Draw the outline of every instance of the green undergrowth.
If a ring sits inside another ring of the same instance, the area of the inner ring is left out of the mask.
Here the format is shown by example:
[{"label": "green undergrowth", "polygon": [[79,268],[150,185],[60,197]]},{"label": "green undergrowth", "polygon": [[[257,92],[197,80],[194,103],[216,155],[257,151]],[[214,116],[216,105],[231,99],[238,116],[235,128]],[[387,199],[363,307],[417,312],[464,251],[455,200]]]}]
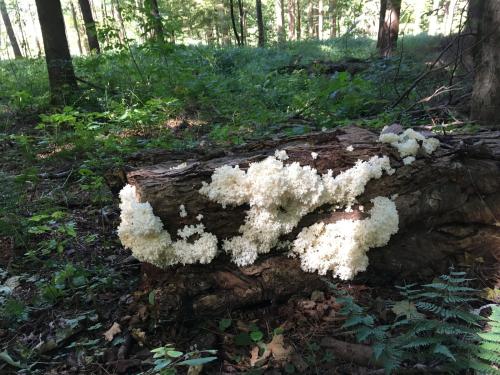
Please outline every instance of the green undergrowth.
[{"label": "green undergrowth", "polygon": [[451,269],[449,274],[438,277],[431,283],[422,285],[412,284],[397,287],[402,299],[391,304],[392,320],[382,321],[368,312],[349,295],[341,294],[336,300],[344,305],[339,313],[347,318],[341,328],[353,335],[357,342],[370,345],[373,352],[373,362],[384,367],[386,374],[395,373],[400,368],[418,366],[424,372],[437,371],[447,373],[462,373],[467,370],[474,370],[481,374],[500,374],[498,367],[500,355],[500,310],[498,306],[493,306],[489,318],[482,317],[472,306],[479,304],[478,290],[468,286],[474,279],[467,278],[467,274]]}]

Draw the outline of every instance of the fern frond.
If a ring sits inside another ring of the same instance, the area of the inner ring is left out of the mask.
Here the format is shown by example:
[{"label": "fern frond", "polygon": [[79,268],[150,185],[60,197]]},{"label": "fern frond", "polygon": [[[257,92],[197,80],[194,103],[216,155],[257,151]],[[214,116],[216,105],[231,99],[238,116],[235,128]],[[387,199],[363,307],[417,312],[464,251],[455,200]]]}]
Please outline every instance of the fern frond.
[{"label": "fern frond", "polygon": [[484,340],[491,342],[500,343],[500,332],[485,332],[483,333],[479,333],[479,336]]},{"label": "fern frond", "polygon": [[469,293],[470,292],[477,292],[477,289],[472,288],[463,286],[459,286],[451,285],[444,283],[440,283],[437,282],[429,284],[425,284],[422,286],[426,287],[439,290],[445,290],[449,292],[465,293],[465,292]]},{"label": "fern frond", "polygon": [[442,344],[436,344],[434,348],[433,353],[438,354],[440,354],[450,359],[454,362],[456,361],[455,356],[453,355],[448,347]]}]

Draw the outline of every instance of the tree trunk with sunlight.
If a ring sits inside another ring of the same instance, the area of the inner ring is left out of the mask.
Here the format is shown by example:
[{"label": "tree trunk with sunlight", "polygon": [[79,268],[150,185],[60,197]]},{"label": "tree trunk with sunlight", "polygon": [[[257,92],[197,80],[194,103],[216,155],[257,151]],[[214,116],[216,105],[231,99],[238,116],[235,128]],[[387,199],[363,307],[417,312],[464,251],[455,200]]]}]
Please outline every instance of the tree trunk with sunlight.
[{"label": "tree trunk with sunlight", "polygon": [[152,25],[153,33],[153,39],[157,41],[164,41],[164,35],[163,24],[157,0],[145,0],[144,5],[149,19]]},{"label": "tree trunk with sunlight", "polygon": [[280,43],[285,41],[284,22],[283,5],[283,1],[286,1],[284,0],[274,0],[274,7],[275,19],[276,31],[278,39]]},{"label": "tree trunk with sunlight", "polygon": [[80,33],[80,31],[77,18],[76,10],[74,6],[73,1],[70,1],[70,7],[72,18],[74,28],[77,34],[77,37],[78,47],[80,55],[83,55],[83,50],[82,39]]},{"label": "tree trunk with sunlight", "polygon": [[256,14],[258,29],[258,46],[260,47],[264,47],[265,43],[265,32],[263,16],[262,11],[262,0],[256,0]]},{"label": "tree trunk with sunlight", "polygon": [[[370,200],[377,196],[394,197],[399,217],[399,230],[384,247],[371,249],[368,253],[370,267],[364,272],[358,273],[354,280],[372,285],[392,285],[396,282],[421,280],[446,271],[450,263],[457,264],[464,262],[466,251],[472,259],[482,257],[486,272],[496,272],[494,257],[500,245],[495,219],[500,216],[500,176],[499,172],[500,132],[483,132],[468,136],[441,136],[441,147],[429,157],[420,157],[410,165],[406,165],[390,145],[378,143],[378,133],[354,126],[333,131],[249,144],[224,152],[203,151],[154,153],[154,166],[145,152],[134,156],[132,163],[136,166],[126,174],[126,181],[117,179],[117,187],[125,182],[134,185],[140,202],[149,202],[169,233],[175,233],[184,226],[200,224],[195,215],[201,214],[207,232],[214,234],[220,241],[240,234],[239,229],[245,220],[247,206],[222,207],[198,192],[204,181],[209,182],[214,169],[223,165],[238,165],[245,171],[251,162],[259,161],[279,150],[286,150],[289,158],[285,163],[297,162],[302,166],[309,165],[323,175],[330,169],[334,176],[354,165],[358,159],[366,160],[375,155],[388,155],[395,173],[370,181],[351,212],[321,207],[303,217],[296,228],[290,234],[282,236],[281,241],[293,240],[302,228],[318,222],[333,223],[339,220],[358,220],[368,217],[363,207],[370,208]],[[224,313],[228,307],[237,308],[287,299],[292,295],[306,293],[326,287],[319,274],[301,271],[299,259],[287,257],[287,251],[276,249],[267,254],[262,254],[251,266],[239,267],[231,262],[226,254],[221,254],[208,264],[200,265],[173,266],[162,270],[143,262],[143,283],[157,290],[156,299],[163,316],[178,317],[184,314],[203,315]],[[179,218],[180,204],[186,204],[187,216]]]},{"label": "tree trunk with sunlight", "polygon": [[471,108],[471,119],[487,125],[500,125],[500,31],[500,2],[496,0],[485,0],[474,4],[482,8],[476,10],[481,15],[480,22],[476,25],[478,34],[476,41],[478,45],[477,51],[474,55],[475,71]]},{"label": "tree trunk with sunlight", "polygon": [[234,7],[234,0],[230,0],[229,2],[230,8],[230,12],[231,22],[234,34],[238,46],[242,45],[242,43],[237,29],[236,22]]},{"label": "tree trunk with sunlight", "polygon": [[100,53],[100,47],[97,35],[97,31],[96,26],[89,1],[90,0],[78,0],[84,22],[87,39],[90,52],[94,52],[98,54]]},{"label": "tree trunk with sunlight", "polygon": [[38,15],[42,33],[48,72],[50,89],[52,102],[56,104],[64,104],[67,96],[71,95],[72,91],[77,90],[77,84],[65,30],[64,19],[60,0],[36,0]]},{"label": "tree trunk with sunlight", "polygon": [[330,0],[329,6],[329,10],[331,19],[330,32],[330,38],[335,38],[337,35],[337,11],[338,13],[337,6],[337,0]]},{"label": "tree trunk with sunlight", "polygon": [[380,56],[385,57],[390,57],[397,47],[397,42],[399,31],[399,22],[400,16],[401,0],[381,0],[380,4],[379,21],[379,27],[377,45]]},{"label": "tree trunk with sunlight", "polygon": [[8,12],[6,7],[5,0],[0,0],[0,10],[4,24],[6,28],[7,34],[16,59],[18,58],[22,58],[23,56],[19,47],[19,45],[15,34],[12,25]]},{"label": "tree trunk with sunlight", "polygon": [[291,40],[296,40],[296,25],[295,21],[296,17],[295,12],[295,1],[293,0],[288,0],[288,39]]}]

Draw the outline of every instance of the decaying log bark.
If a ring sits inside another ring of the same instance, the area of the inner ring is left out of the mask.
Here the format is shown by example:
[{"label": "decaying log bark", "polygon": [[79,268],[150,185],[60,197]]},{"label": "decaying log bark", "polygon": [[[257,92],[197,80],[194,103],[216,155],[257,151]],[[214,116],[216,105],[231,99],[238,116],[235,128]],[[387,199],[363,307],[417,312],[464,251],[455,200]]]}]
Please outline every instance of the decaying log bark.
[{"label": "decaying log bark", "polygon": [[[238,165],[242,168],[273,154],[276,149],[285,149],[289,157],[288,162],[298,161],[302,165],[310,165],[325,174],[329,168],[336,174],[353,166],[358,159],[366,160],[375,155],[389,155],[396,173],[369,182],[363,195],[358,198],[359,204],[369,207],[372,197],[397,195],[396,201],[400,222],[399,231],[384,248],[372,249],[368,254],[370,261],[369,270],[358,275],[357,280],[373,285],[392,284],[406,280],[429,280],[430,276],[446,272],[449,265],[475,261],[490,275],[497,273],[500,256],[500,236],[498,222],[500,215],[500,132],[480,132],[472,135],[440,136],[441,146],[431,157],[419,157],[412,165],[404,165],[394,148],[377,142],[378,134],[355,126],[333,131],[279,140],[265,141],[233,149],[215,156],[201,153],[175,154],[176,160],[135,169],[127,174],[127,182],[136,186],[139,200],[149,202],[170,233],[176,233],[181,226],[198,223],[195,217],[201,213],[207,230],[221,239],[236,235],[244,220],[246,207],[226,208],[209,201],[198,192],[203,180],[208,182],[215,168],[225,164]],[[223,312],[228,309],[278,301],[298,293],[308,293],[325,285],[317,275],[301,271],[298,260],[289,258],[285,254],[275,251],[259,258],[252,266],[239,268],[230,262],[227,256],[221,255],[209,265],[178,266],[167,270],[160,270],[150,265],[143,264],[144,281],[147,286],[157,288],[157,299],[164,314],[175,318],[179,313],[199,315]],[[344,218],[362,218],[365,214],[356,209],[352,212],[330,212],[321,208],[303,218],[296,230],[284,239],[293,239],[302,228],[318,221],[332,222]],[[184,218],[179,218],[179,207],[183,203],[189,215]],[[185,161],[188,167],[178,169],[170,169]],[[315,161],[311,156],[311,151],[320,154]],[[346,149],[350,145],[354,147],[353,152]],[[166,154],[156,160],[164,160]]]}]

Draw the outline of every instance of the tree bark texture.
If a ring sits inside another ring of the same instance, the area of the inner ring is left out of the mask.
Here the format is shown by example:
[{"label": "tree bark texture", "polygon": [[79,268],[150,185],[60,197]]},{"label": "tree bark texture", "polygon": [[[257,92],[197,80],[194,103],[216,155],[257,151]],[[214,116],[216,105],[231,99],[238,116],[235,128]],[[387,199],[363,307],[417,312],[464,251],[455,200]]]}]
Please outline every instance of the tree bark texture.
[{"label": "tree bark texture", "polygon": [[83,49],[81,36],[77,18],[76,10],[72,1],[70,1],[70,8],[72,17],[73,25],[77,34],[77,39],[79,51],[80,55],[83,55]]},{"label": "tree bark texture", "polygon": [[230,3],[230,14],[232,26],[235,37],[237,44],[237,45],[241,45],[241,40],[237,29],[235,16],[234,9],[234,0],[230,0],[229,5]]},{"label": "tree bark texture", "polygon": [[100,52],[100,47],[97,35],[97,31],[96,26],[89,1],[90,0],[79,0],[79,4],[84,22],[87,39],[90,51],[99,54]]},{"label": "tree bark texture", "polygon": [[500,2],[493,0],[485,0],[481,5],[481,21],[478,26],[478,48],[475,54],[475,74],[471,105],[471,118],[481,123],[489,125],[500,125],[500,34],[499,30],[500,26]]},{"label": "tree bark texture", "polygon": [[[398,282],[424,280],[441,273],[445,273],[450,265],[463,263],[465,259],[481,259],[484,273],[490,275],[499,271],[500,250],[500,234],[498,228],[500,207],[500,132],[486,132],[468,136],[441,136],[441,147],[430,157],[419,157],[412,165],[404,165],[394,148],[377,142],[378,134],[354,126],[333,131],[252,144],[228,151],[215,151],[191,153],[157,153],[147,162],[143,155],[138,157],[138,163],[154,163],[147,167],[137,167],[126,174],[127,182],[136,186],[138,198],[141,202],[149,202],[170,233],[175,233],[183,226],[198,223],[195,216],[202,214],[206,230],[216,235],[220,240],[237,235],[239,227],[244,223],[246,206],[223,208],[197,192],[204,181],[209,182],[214,169],[225,164],[238,165],[244,169],[251,163],[272,155],[277,148],[286,150],[289,157],[286,163],[296,161],[303,165],[310,165],[322,174],[331,169],[335,175],[353,166],[358,159],[366,160],[375,155],[388,155],[396,173],[368,182],[365,192],[358,198],[359,204],[369,207],[371,199],[377,196],[389,197],[397,193],[395,200],[399,215],[399,231],[385,247],[372,249],[368,252],[370,263],[367,271],[359,274],[354,281],[375,285],[393,285]],[[261,255],[252,266],[238,267],[230,262],[227,255],[222,254],[208,265],[175,266],[164,271],[143,262],[144,288],[157,288],[156,296],[163,312],[174,318],[180,314],[206,315],[224,313],[227,309],[280,301],[294,294],[308,293],[325,285],[317,274],[302,272],[299,260],[273,249],[269,254]],[[294,231],[281,239],[292,241],[301,229],[318,221],[331,222],[348,218],[362,218],[367,215],[357,209],[352,212],[321,210],[321,208],[304,217]],[[187,217],[179,218],[179,204],[184,204],[188,213]],[[182,170],[169,168],[185,161],[188,166]],[[320,154],[316,160],[311,157],[311,151]],[[350,144],[355,148],[350,152],[345,149]]]},{"label": "tree bark texture", "polygon": [[262,0],[256,0],[256,14],[258,29],[258,46],[260,47],[264,47],[265,43],[265,33],[263,17],[262,10]]},{"label": "tree bark texture", "polygon": [[245,18],[246,16],[245,11],[243,7],[243,3],[242,0],[238,0],[239,17],[240,25],[240,32],[241,44],[244,45],[246,44],[246,33],[245,28],[246,30],[245,23],[246,23]]},{"label": "tree bark texture", "polygon": [[42,33],[49,79],[49,84],[53,103],[60,104],[64,103],[64,97],[77,88],[77,84],[72,62],[65,30],[65,25],[60,0],[36,0],[38,15]]},{"label": "tree bark texture", "polygon": [[164,36],[163,23],[161,17],[157,0],[145,0],[145,6],[151,21],[153,25],[153,36],[155,40],[160,41],[164,41]]},{"label": "tree bark texture", "polygon": [[399,20],[400,16],[401,0],[381,0],[381,4],[379,16],[379,30],[378,34],[377,47],[381,56],[384,57],[390,57],[396,48],[399,31]]},{"label": "tree bark texture", "polygon": [[282,2],[286,0],[274,0],[274,6],[275,18],[276,30],[278,41],[279,42],[285,42],[284,25],[283,5]]},{"label": "tree bark texture", "polygon": [[288,0],[288,39],[291,40],[296,40],[296,25],[295,21],[296,17],[295,12],[296,10],[295,5],[295,1],[293,0]]},{"label": "tree bark texture", "polygon": [[18,58],[22,58],[23,56],[20,49],[16,36],[13,29],[6,5],[4,0],[0,0],[0,10],[4,24],[6,28],[7,34],[16,59]]},{"label": "tree bark texture", "polygon": [[337,36],[337,0],[330,0],[329,10],[330,12],[331,17],[330,34],[330,38],[336,38]]}]

